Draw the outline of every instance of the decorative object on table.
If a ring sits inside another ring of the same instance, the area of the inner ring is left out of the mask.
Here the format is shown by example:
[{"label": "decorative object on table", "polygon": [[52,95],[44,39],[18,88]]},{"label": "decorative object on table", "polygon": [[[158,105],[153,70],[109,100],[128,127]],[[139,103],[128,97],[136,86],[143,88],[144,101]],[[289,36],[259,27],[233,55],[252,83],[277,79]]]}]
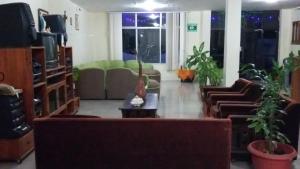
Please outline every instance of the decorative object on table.
[{"label": "decorative object on table", "polygon": [[208,53],[209,55],[209,51],[203,51],[204,47],[204,42],[202,42],[198,50],[196,46],[193,46],[193,52],[194,54],[189,56],[186,61],[187,68],[191,69],[195,69],[196,78],[198,79],[199,86],[206,86],[208,85],[217,86],[221,84],[223,76],[222,69],[218,68],[217,64],[216,63],[211,56],[207,56]]},{"label": "decorative object on table", "polygon": [[281,132],[281,126],[285,124],[281,118],[287,114],[281,107],[281,101],[279,93],[282,89],[284,80],[279,79],[285,76],[280,76],[285,69],[284,67],[281,69],[275,69],[279,71],[274,74],[268,74],[264,77],[262,77],[262,82],[265,90],[263,94],[262,99],[261,105],[262,106],[258,107],[256,115],[254,117],[247,119],[250,123],[249,128],[254,129],[255,133],[263,136],[265,140],[258,140],[251,143],[247,147],[252,156],[253,165],[255,169],[266,169],[270,168],[275,169],[290,169],[292,160],[297,156],[297,152],[291,145],[285,144],[290,142],[288,138]]},{"label": "decorative object on table", "polygon": [[139,97],[140,96],[135,96],[130,102],[131,105],[137,107],[139,107],[144,103],[143,98]]},{"label": "decorative object on table", "polygon": [[137,83],[135,90],[135,94],[143,99],[145,99],[146,94],[147,94],[146,92],[144,79],[142,75],[142,64],[139,57],[138,56],[136,51],[135,50],[136,57],[137,55],[138,61],[137,59],[139,66],[139,75]]},{"label": "decorative object on table", "polygon": [[177,76],[180,78],[181,82],[193,82],[195,74],[195,70],[183,68],[182,65],[178,71],[177,69]]}]

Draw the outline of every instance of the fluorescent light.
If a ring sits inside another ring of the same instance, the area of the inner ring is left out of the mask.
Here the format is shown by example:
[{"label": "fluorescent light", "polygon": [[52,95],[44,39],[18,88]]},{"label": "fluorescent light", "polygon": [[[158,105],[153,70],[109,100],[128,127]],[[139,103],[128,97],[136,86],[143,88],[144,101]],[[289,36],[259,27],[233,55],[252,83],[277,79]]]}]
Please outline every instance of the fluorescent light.
[{"label": "fluorescent light", "polygon": [[268,4],[276,3],[280,1],[288,1],[286,0],[251,0],[254,2],[261,2],[270,3]]},{"label": "fluorescent light", "polygon": [[156,2],[153,0],[146,0],[145,2],[141,3],[137,3],[133,6],[136,8],[140,8],[148,11],[152,11],[156,9],[159,9],[164,8],[168,6],[167,4],[164,4]]},{"label": "fluorescent light", "polygon": [[158,18],[159,16],[152,13],[152,14],[148,16],[149,18],[154,20]]},{"label": "fluorescent light", "polygon": [[265,0],[266,3],[276,3],[280,0]]}]

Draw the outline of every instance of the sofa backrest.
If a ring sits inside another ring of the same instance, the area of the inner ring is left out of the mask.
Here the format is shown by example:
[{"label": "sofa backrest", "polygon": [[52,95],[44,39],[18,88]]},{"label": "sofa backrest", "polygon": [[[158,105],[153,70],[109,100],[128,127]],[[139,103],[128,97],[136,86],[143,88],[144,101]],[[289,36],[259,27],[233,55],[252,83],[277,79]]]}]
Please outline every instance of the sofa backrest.
[{"label": "sofa backrest", "polygon": [[[139,66],[137,60],[129,60],[125,61],[125,67],[131,69],[135,71],[138,71]],[[153,70],[153,65],[148,63],[142,63],[143,69],[148,69]]]},{"label": "sofa backrest", "polygon": [[36,169],[140,169],[230,169],[231,133],[231,122],[227,119],[195,119],[197,120],[183,119],[178,120],[172,119],[118,119],[84,118],[39,118],[34,121],[35,135],[35,143]]}]

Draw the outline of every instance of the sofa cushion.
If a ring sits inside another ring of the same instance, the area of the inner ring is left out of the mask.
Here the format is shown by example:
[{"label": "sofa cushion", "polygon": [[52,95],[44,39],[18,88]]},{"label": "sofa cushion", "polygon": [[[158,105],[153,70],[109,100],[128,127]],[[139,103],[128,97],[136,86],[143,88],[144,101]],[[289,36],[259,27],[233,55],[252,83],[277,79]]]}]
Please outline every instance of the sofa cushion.
[{"label": "sofa cushion", "polygon": [[117,68],[125,68],[125,64],[124,61],[120,60],[112,60],[110,61],[109,62],[109,67],[110,69]]},{"label": "sofa cushion", "polygon": [[[125,67],[131,69],[135,71],[137,71],[139,67],[137,60],[129,60],[125,61]],[[153,69],[153,65],[151,64],[146,63],[142,63],[143,70],[144,69]]]}]

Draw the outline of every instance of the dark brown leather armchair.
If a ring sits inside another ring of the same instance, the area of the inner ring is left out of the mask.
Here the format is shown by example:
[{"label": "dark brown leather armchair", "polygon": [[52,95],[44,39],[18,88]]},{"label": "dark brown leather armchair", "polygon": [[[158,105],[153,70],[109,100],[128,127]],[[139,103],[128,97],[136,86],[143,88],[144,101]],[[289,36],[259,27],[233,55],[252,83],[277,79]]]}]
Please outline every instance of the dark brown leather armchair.
[{"label": "dark brown leather armchair", "polygon": [[203,112],[209,112],[209,110],[207,106],[207,100],[211,94],[234,94],[243,93],[252,82],[248,80],[241,78],[240,78],[230,87],[214,87],[210,86],[202,87],[201,89],[201,93],[200,93],[203,104],[202,109],[203,107]]},{"label": "dark brown leather armchair", "polygon": [[205,99],[206,98],[208,97],[208,94],[219,93],[229,93],[234,92],[239,93],[243,91],[243,89],[245,89],[247,85],[251,84],[252,82],[248,80],[241,78],[240,78],[230,87],[216,87],[208,86],[202,87],[201,98]]},{"label": "dark brown leather armchair", "polygon": [[[246,120],[250,117],[253,117],[256,113],[256,109],[260,106],[259,103],[242,103],[234,102],[236,103],[224,102],[219,102],[216,106],[218,107],[218,111],[214,115],[214,117],[219,118],[228,118],[232,120],[232,149],[233,157],[238,157],[241,151],[247,154],[246,145],[255,139],[260,139],[261,137],[254,134],[254,132],[248,128],[249,122]],[[282,118],[285,124],[280,127],[282,133],[284,133],[291,142],[290,144],[298,151],[299,130],[300,124],[300,103],[284,95],[280,95],[281,97],[281,103],[280,107],[285,111],[287,115],[283,115]]]},{"label": "dark brown leather armchair", "polygon": [[259,101],[262,95],[263,90],[259,84],[252,83],[250,84],[249,84],[246,90],[242,93],[217,93],[209,95],[209,96],[206,103],[205,101],[204,104],[206,104],[207,110],[206,114],[207,116],[211,116],[210,109],[211,111],[211,107],[217,104],[217,102],[226,101],[229,103],[230,102],[238,102],[239,104],[242,102],[246,103],[257,102]]}]

